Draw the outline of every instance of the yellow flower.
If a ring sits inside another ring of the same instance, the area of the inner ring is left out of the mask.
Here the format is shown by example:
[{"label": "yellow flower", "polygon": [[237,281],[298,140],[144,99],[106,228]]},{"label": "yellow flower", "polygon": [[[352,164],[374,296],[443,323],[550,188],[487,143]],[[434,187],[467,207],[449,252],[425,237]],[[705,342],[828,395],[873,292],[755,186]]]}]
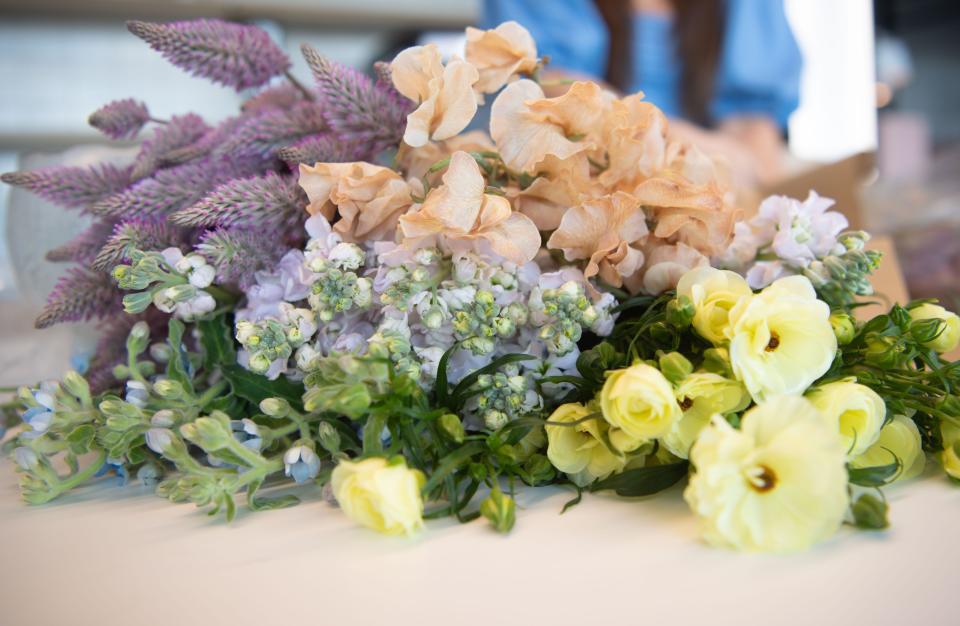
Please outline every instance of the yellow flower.
[{"label": "yellow flower", "polygon": [[684,493],[685,499],[699,519],[704,537],[709,544],[745,550],[784,552],[802,550],[833,534],[842,523],[848,504],[845,450],[819,413],[806,399],[796,396],[784,396],[749,410],[743,417],[740,430],[735,429],[718,415],[702,433],[691,450],[690,460],[696,469]]},{"label": "yellow flower", "polygon": [[[602,434],[609,427],[599,418],[586,420],[574,426],[562,426],[546,425],[546,431],[548,443],[547,456],[551,463],[559,470],[567,474],[574,483],[582,487],[622,470],[627,462],[627,458],[612,453],[602,441]],[[547,421],[568,423],[581,419],[589,415],[591,411],[583,405],[575,403],[570,403],[559,406]]]},{"label": "yellow flower", "polygon": [[497,91],[519,73],[531,74],[537,66],[537,52],[534,40],[528,31],[516,21],[509,21],[501,24],[494,29],[482,30],[467,26],[465,59],[479,70],[479,80],[475,86],[478,91],[485,93],[492,93]]},{"label": "yellow flower", "polygon": [[943,329],[938,336],[924,345],[940,353],[951,352],[960,344],[960,317],[941,306],[931,303],[925,303],[909,310],[911,320],[935,319],[943,321]]},{"label": "yellow flower", "polygon": [[792,276],[778,280],[750,299],[743,299],[730,311],[731,335],[729,350],[732,368],[736,378],[743,382],[754,400],[758,403],[776,396],[802,393],[829,369],[837,353],[837,340],[829,321],[830,311],[827,304],[817,299],[813,287],[806,277]]},{"label": "yellow flower", "polygon": [[807,397],[824,416],[829,424],[838,430],[843,444],[848,452],[848,457],[853,458],[862,454],[876,442],[886,417],[886,407],[882,398],[870,388],[848,379],[818,386],[808,392]]},{"label": "yellow flower", "polygon": [[614,444],[622,450],[636,447],[643,441],[663,436],[671,430],[682,414],[671,385],[658,369],[643,363],[638,363],[628,368],[609,372],[600,395],[601,410],[606,421],[632,440],[636,445]]},{"label": "yellow flower", "polygon": [[422,206],[418,211],[405,214],[399,218],[400,229],[404,237],[414,243],[438,236],[451,240],[471,241],[484,240],[494,252],[519,265],[532,260],[540,248],[541,238],[538,229],[527,216],[513,211],[506,197],[485,193],[486,183],[475,159],[465,152],[457,150],[451,157],[450,164],[443,178],[443,185],[430,191]]},{"label": "yellow flower", "polygon": [[415,46],[401,51],[391,64],[392,81],[398,91],[418,105],[414,111],[408,115],[403,140],[407,145],[414,147],[423,146],[431,140],[442,140],[450,138],[461,132],[474,117],[478,104],[473,87],[479,80],[479,74],[475,66],[455,56],[444,67],[439,49],[433,43],[423,46]]},{"label": "yellow flower", "polygon": [[342,460],[333,471],[331,480],[334,496],[346,515],[361,525],[379,532],[392,535],[411,534],[422,527],[423,502],[420,491],[425,480],[421,471],[408,469],[404,463],[394,463],[382,458],[370,458],[356,462]]},{"label": "yellow flower", "polygon": [[688,458],[689,451],[702,430],[710,421],[712,415],[736,412],[744,409],[751,401],[741,382],[731,380],[717,374],[705,372],[695,372],[683,379],[677,387],[676,396],[683,413],[673,428],[662,440],[663,445],[677,457]]},{"label": "yellow flower", "polygon": [[940,455],[940,461],[947,475],[955,479],[960,480],[960,455],[957,448],[960,443],[960,428],[946,421],[941,421],[941,432],[943,445],[943,449]]},{"label": "yellow flower", "polygon": [[851,461],[851,465],[858,468],[883,466],[894,462],[893,454],[899,459],[903,466],[901,473],[897,476],[896,480],[908,479],[919,475],[923,470],[926,460],[919,431],[913,420],[902,415],[896,415],[892,421],[882,428],[876,442],[862,454]]},{"label": "yellow flower", "polygon": [[729,314],[732,308],[742,301],[749,301],[753,293],[746,280],[735,272],[705,266],[695,268],[683,275],[677,285],[677,296],[688,296],[694,304],[695,312],[692,324],[701,336],[716,345],[724,344],[731,334]]}]

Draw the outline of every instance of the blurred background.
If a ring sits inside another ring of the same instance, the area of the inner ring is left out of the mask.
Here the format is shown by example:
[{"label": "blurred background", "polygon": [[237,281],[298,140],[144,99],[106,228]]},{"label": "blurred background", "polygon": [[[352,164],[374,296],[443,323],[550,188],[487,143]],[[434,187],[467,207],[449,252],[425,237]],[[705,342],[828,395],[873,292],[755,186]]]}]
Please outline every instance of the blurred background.
[{"label": "blurred background", "polygon": [[[790,26],[776,46],[785,46],[791,32],[801,60],[796,64],[799,99],[795,110],[773,127],[783,150],[782,166],[756,180],[757,194],[781,192],[804,197],[809,187],[836,199],[855,226],[871,230],[896,255],[911,297],[940,297],[956,309],[960,295],[960,53],[960,2],[949,0],[785,0],[751,0],[768,11],[774,5]],[[488,24],[496,12],[508,18],[527,5],[556,14],[578,2],[519,0],[349,0],[0,0],[0,172],[61,163],[78,164],[130,157],[132,146],[109,144],[85,123],[88,115],[107,101],[131,96],[144,101],[159,118],[192,110],[213,121],[235,112],[244,95],[182,74],[124,28],[125,19],[162,21],[203,16],[254,22],[267,29],[298,62],[292,72],[307,81],[310,75],[297,50],[305,41],[333,59],[363,69],[411,44],[430,40],[451,54],[463,47],[462,28],[471,24]],[[62,268],[43,260],[44,251],[64,242],[82,226],[83,218],[0,184],[0,314],[5,322],[1,337],[13,358],[39,358],[31,341],[31,321]],[[67,352],[84,331],[57,329]],[[742,49],[745,67],[766,53],[764,46]],[[889,290],[901,296],[897,262],[892,262]],[[670,4],[670,0],[632,3],[655,12]],[[569,43],[561,38],[549,44],[559,53]],[[564,26],[575,40],[577,26]]]}]

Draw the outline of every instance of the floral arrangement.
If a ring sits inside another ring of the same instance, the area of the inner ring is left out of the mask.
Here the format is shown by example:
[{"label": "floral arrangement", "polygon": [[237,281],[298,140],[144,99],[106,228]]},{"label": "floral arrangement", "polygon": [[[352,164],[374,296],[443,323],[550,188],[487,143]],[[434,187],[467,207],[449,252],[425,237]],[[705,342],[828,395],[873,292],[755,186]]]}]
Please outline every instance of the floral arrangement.
[{"label": "floral arrangement", "polygon": [[[213,126],[193,114],[158,121],[135,99],[112,102],[90,116],[90,123],[112,138],[128,139],[153,126],[131,165],[5,173],[3,180],[94,217],[91,227],[48,257],[77,264],[58,284],[36,325],[99,318],[105,332],[87,371],[18,391],[23,427],[10,444],[26,501],[38,505],[107,472],[155,485],[160,495],[236,516],[238,499],[254,511],[298,504],[293,484],[315,489],[357,523],[388,534],[413,534],[431,517],[485,518],[500,532],[515,524],[515,488],[567,484],[579,503],[584,491],[646,497],[687,479],[684,496],[710,544],[749,550],[797,551],[833,534],[842,523],[883,529],[888,509],[880,487],[918,475],[930,454],[954,480],[960,477],[960,367],[941,356],[960,341],[960,318],[931,301],[916,301],[862,323],[851,316],[880,259],[826,199],[770,197],[748,221],[735,207],[721,166],[692,147],[669,141],[666,117],[640,94],[619,97],[590,82],[572,82],[559,97],[546,97],[539,77],[544,64],[529,33],[516,23],[467,32],[465,58],[444,59],[431,44],[407,49],[369,78],[302,48],[316,83],[308,88],[288,73],[288,58],[257,27],[203,20],[162,25],[132,22],[129,29],[181,69],[251,94],[238,115]],[[467,129],[486,98],[491,98],[489,133]]]}]

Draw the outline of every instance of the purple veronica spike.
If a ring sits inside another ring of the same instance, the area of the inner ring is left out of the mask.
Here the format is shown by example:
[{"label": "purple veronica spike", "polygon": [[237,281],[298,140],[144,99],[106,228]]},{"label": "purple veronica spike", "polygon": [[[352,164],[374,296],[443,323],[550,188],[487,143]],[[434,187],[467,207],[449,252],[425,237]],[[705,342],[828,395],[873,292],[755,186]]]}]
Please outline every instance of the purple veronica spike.
[{"label": "purple veronica spike", "polygon": [[168,123],[158,127],[151,139],[144,141],[135,161],[132,175],[135,181],[150,175],[160,168],[171,164],[169,155],[191,145],[200,140],[211,129],[200,116],[192,113],[180,116],[174,116]]},{"label": "purple veronica spike", "polygon": [[183,226],[236,226],[271,225],[277,227],[296,227],[306,220],[305,207],[309,201],[293,176],[282,176],[269,171],[266,175],[234,180],[220,186],[194,206],[182,210],[172,215],[170,221]]},{"label": "purple veronica spike", "polygon": [[60,279],[49,296],[46,304],[35,322],[36,328],[45,328],[61,322],[82,321],[103,317],[120,306],[121,292],[114,286],[109,274],[94,271],[80,267],[74,267],[67,270],[66,274]]},{"label": "purple veronica spike", "polygon": [[153,49],[159,51],[168,61],[191,74],[240,90],[263,85],[274,76],[284,73],[290,67],[290,61],[281,49],[275,45],[266,32],[256,26],[235,24],[213,19],[199,19],[163,24],[134,21],[126,23],[130,32],[147,42]]},{"label": "purple veronica spike", "polygon": [[151,118],[145,103],[130,98],[110,102],[91,114],[88,119],[88,123],[109,137],[116,139],[132,139]]},{"label": "purple veronica spike", "polygon": [[324,112],[330,126],[345,141],[369,143],[376,151],[399,144],[406,123],[406,116],[412,109],[412,102],[398,96],[391,86],[381,82],[376,84],[367,76],[350,68],[327,59],[310,46],[305,44],[300,48],[317,82],[324,106]]},{"label": "purple veronica spike", "polygon": [[286,249],[285,245],[278,245],[280,234],[269,229],[225,228],[218,228],[204,234],[197,250],[216,268],[219,283],[236,283],[242,288],[247,288],[255,282],[255,272],[272,269]]},{"label": "purple veronica spike", "polygon": [[293,145],[278,150],[276,156],[294,168],[301,163],[312,165],[321,162],[348,162],[364,160],[368,160],[374,156],[370,152],[369,147],[363,144],[346,142],[330,134],[322,134],[305,137]]},{"label": "purple veronica spike", "polygon": [[164,218],[136,218],[122,222],[116,225],[111,236],[97,254],[92,264],[93,269],[103,271],[110,271],[112,267],[128,257],[130,251],[134,248],[145,250],[159,250],[182,243],[182,234],[181,230],[170,224]]},{"label": "purple veronica spike", "polygon": [[114,228],[114,220],[105,220],[94,223],[71,240],[52,250],[46,254],[46,259],[53,262],[75,262],[85,264],[90,263],[96,256],[100,249],[110,237]]},{"label": "purple veronica spike", "polygon": [[125,188],[130,182],[130,168],[120,168],[106,163],[88,167],[56,167],[34,171],[12,172],[0,175],[0,180],[7,184],[22,187],[51,202],[70,208],[85,208]]},{"label": "purple veronica spike", "polygon": [[327,126],[321,107],[315,102],[305,102],[294,106],[290,110],[272,109],[251,117],[240,126],[235,133],[218,147],[218,154],[231,154],[245,156],[253,156],[272,157],[277,149],[290,145],[305,136],[325,131]]}]

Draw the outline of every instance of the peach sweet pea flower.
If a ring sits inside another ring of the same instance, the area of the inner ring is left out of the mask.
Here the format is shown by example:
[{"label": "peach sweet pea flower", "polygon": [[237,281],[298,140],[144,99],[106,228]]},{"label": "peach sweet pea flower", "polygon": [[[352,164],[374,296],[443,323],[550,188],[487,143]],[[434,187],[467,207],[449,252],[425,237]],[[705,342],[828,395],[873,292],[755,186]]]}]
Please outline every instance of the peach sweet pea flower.
[{"label": "peach sweet pea flower", "polygon": [[307,210],[311,215],[319,213],[331,221],[338,211],[341,218],[332,226],[346,241],[381,240],[394,231],[398,219],[412,204],[410,189],[407,183],[395,172],[387,168],[364,162],[346,163],[318,163],[313,167],[301,163],[299,182],[310,200]]},{"label": "peach sweet pea flower", "polygon": [[639,93],[611,102],[610,112],[604,117],[603,144],[607,151],[608,167],[598,177],[603,185],[610,187],[622,182],[636,181],[638,177],[650,177],[663,167],[665,161],[667,121],[662,111],[652,104],[642,100],[644,94]]},{"label": "peach sweet pea flower", "polygon": [[623,192],[588,200],[564,213],[559,227],[553,234],[547,244],[548,248],[562,250],[567,260],[589,259],[583,275],[588,278],[597,275],[610,285],[618,287],[623,284],[623,278],[634,275],[643,265],[644,257],[642,251],[629,245],[639,241],[648,234],[645,216],[637,199]]},{"label": "peach sweet pea flower", "polygon": [[515,21],[508,21],[490,30],[482,30],[471,27],[466,28],[467,42],[465,52],[465,59],[479,70],[479,80],[474,88],[483,93],[494,93],[506,84],[516,75],[522,73],[531,74],[537,66],[537,52],[535,43],[529,32]]},{"label": "peach sweet pea flower", "polygon": [[522,79],[507,86],[498,96],[492,105],[490,127],[491,135],[506,165],[516,172],[535,173],[546,157],[553,156],[561,162],[576,156],[586,160],[586,153],[596,147],[595,142],[609,98],[595,82],[575,82],[564,95],[554,98],[545,98],[542,88],[533,81]]},{"label": "peach sweet pea flower", "polygon": [[477,96],[472,89],[479,79],[479,74],[475,66],[455,56],[444,66],[441,60],[440,52],[436,45],[429,44],[424,46],[415,46],[404,50],[397,55],[390,66],[393,84],[400,93],[417,103],[418,107],[407,116],[407,126],[402,140],[409,145],[415,147],[424,145],[431,140],[443,140],[455,136],[466,127],[473,118],[477,109]]},{"label": "peach sweet pea flower", "polygon": [[[474,130],[457,135],[449,139],[438,142],[432,142],[416,148],[404,147],[397,156],[400,167],[407,177],[421,179],[428,174],[429,168],[452,155],[455,151],[478,152],[491,152],[496,150],[492,141],[483,130]],[[442,174],[438,173],[430,173],[429,177],[431,185],[438,184]]]},{"label": "peach sweet pea flower", "polygon": [[682,243],[669,244],[653,238],[644,248],[647,264],[644,272],[633,277],[628,281],[628,286],[632,292],[639,291],[641,287],[644,292],[655,295],[675,288],[681,277],[690,270],[696,267],[709,266],[709,259],[695,249]]},{"label": "peach sweet pea flower", "polygon": [[407,242],[416,242],[439,236],[449,241],[485,240],[495,253],[519,265],[532,260],[540,249],[541,239],[537,228],[529,218],[513,211],[509,202],[505,197],[484,193],[486,182],[476,161],[467,152],[459,151],[452,154],[449,168],[442,178],[443,185],[429,192],[420,210],[400,216],[400,230]]}]

